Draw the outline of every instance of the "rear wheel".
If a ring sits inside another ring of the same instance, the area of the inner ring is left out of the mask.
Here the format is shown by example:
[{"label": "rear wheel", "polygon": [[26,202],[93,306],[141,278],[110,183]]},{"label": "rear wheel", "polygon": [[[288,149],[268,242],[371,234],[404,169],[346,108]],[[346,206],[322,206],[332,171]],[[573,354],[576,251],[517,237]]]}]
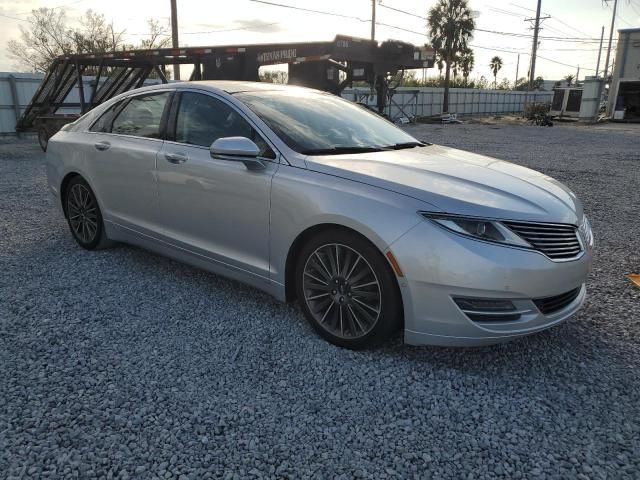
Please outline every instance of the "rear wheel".
[{"label": "rear wheel", "polygon": [[49,136],[47,131],[45,127],[40,127],[38,130],[38,142],[44,152],[46,152],[48,144]]},{"label": "rear wheel", "polygon": [[402,324],[402,310],[400,294],[394,274],[385,258],[370,242],[355,233],[336,229],[324,232],[316,236],[304,246],[299,256],[296,272],[296,286],[298,298],[303,311],[309,322],[318,333],[330,342],[343,347],[354,349],[370,347],[389,338]]},{"label": "rear wheel", "polygon": [[94,193],[86,181],[81,177],[77,176],[70,180],[65,191],[64,206],[66,215],[71,232],[73,236],[79,245],[86,249],[91,250],[108,246],[109,242],[106,236],[104,228],[103,219]]}]

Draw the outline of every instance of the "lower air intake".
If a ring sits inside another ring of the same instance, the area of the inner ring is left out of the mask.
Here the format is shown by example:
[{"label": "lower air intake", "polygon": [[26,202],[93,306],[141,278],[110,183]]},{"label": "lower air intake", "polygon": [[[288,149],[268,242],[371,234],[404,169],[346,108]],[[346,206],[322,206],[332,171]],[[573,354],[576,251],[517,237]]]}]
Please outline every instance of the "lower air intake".
[{"label": "lower air intake", "polygon": [[573,302],[579,295],[581,287],[575,289],[560,295],[536,299],[533,300],[540,312],[546,315],[554,313],[563,309]]}]

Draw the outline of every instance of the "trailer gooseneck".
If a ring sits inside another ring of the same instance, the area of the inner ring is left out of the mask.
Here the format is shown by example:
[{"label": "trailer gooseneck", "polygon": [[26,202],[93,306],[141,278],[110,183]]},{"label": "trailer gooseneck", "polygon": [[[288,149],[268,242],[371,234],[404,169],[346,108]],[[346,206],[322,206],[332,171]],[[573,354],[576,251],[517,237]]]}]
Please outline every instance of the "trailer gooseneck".
[{"label": "trailer gooseneck", "polygon": [[[98,105],[121,93],[142,86],[151,75],[166,83],[166,65],[190,64],[193,68],[190,80],[232,80],[259,81],[259,68],[266,65],[288,64],[288,83],[310,87],[338,94],[355,81],[366,82],[377,96],[377,111],[383,112],[387,102],[390,76],[406,69],[418,69],[434,67],[434,50],[428,46],[419,47],[399,41],[386,41],[379,44],[375,41],[339,35],[333,41],[232,46],[218,46],[119,51],[101,54],[81,54],[58,57],[51,65],[42,83],[17,123],[16,131],[37,131],[40,144],[45,150],[48,139],[64,125]],[[79,101],[69,102],[69,94],[77,86]],[[93,77],[88,90],[82,80],[83,75]],[[75,109],[79,114],[60,113]]]}]

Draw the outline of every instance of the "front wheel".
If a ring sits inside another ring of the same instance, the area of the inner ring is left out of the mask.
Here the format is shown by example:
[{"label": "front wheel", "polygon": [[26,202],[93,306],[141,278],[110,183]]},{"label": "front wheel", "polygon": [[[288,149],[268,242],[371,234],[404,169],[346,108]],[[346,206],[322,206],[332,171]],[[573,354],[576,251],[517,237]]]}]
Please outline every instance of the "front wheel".
[{"label": "front wheel", "polygon": [[106,236],[101,212],[96,198],[94,193],[88,184],[82,177],[76,176],[68,183],[65,191],[64,202],[65,213],[72,235],[79,245],[85,249],[92,250],[105,247],[110,244]]},{"label": "front wheel", "polygon": [[305,245],[299,255],[296,271],[296,289],[300,305],[308,321],[319,334],[333,344],[352,349],[366,348],[388,339],[402,324],[402,306],[400,294],[395,276],[389,264],[379,250],[367,240],[355,233],[337,229],[320,233]]}]

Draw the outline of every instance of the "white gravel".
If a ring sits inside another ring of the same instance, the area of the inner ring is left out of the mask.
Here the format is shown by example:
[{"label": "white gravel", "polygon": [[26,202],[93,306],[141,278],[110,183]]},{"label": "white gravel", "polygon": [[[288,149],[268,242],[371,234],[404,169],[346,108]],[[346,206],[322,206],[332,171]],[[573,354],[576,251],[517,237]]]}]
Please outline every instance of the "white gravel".
[{"label": "white gravel", "polygon": [[525,478],[640,479],[640,292],[623,275],[640,268],[640,129],[455,125],[408,127],[421,138],[492,155],[539,169],[567,183],[583,200],[595,229],[598,251],[585,309],[562,326],[526,339],[483,349],[453,349],[403,346],[398,337],[379,350],[358,353],[336,348],[316,337],[295,307],[281,304],[254,289],[127,246],[96,252],[85,252],[74,243],[62,218],[54,213],[47,199],[43,155],[33,142],[0,139],[0,478],[354,478]]}]

